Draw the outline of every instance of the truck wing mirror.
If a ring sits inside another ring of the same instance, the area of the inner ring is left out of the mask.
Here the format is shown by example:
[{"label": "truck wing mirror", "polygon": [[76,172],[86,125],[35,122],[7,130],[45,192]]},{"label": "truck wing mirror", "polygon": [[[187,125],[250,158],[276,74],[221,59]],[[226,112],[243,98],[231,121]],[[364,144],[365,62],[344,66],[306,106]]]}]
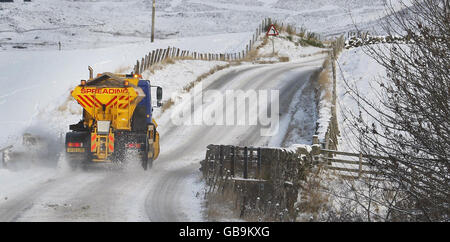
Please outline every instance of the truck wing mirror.
[{"label": "truck wing mirror", "polygon": [[157,106],[160,107],[162,106],[162,98],[163,92],[161,87],[157,87]]}]

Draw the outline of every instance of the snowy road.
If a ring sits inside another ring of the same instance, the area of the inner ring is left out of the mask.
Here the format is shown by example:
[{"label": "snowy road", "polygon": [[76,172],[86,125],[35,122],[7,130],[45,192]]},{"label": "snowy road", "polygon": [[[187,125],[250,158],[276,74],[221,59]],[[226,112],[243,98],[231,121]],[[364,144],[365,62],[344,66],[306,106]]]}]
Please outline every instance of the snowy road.
[{"label": "snowy road", "polygon": [[[208,144],[265,145],[275,146],[288,145],[294,142],[308,142],[315,128],[315,115],[314,86],[311,75],[319,69],[324,59],[324,55],[316,55],[302,62],[267,65],[247,65],[234,67],[218,72],[204,80],[202,84],[205,90],[217,90],[223,93],[227,90],[280,90],[280,128],[277,136],[265,137],[260,135],[260,126],[227,126],[223,125],[211,126],[206,125],[178,126],[171,122],[169,110],[165,112],[158,119],[161,141],[161,154],[151,170],[146,172],[140,168],[137,161],[131,160],[126,168],[114,170],[99,168],[82,171],[69,171],[63,168],[46,171],[56,173],[26,190],[21,191],[6,199],[0,198],[0,221],[200,221],[205,220],[202,210],[201,183],[198,169]],[[204,107],[215,105],[206,103]]]}]

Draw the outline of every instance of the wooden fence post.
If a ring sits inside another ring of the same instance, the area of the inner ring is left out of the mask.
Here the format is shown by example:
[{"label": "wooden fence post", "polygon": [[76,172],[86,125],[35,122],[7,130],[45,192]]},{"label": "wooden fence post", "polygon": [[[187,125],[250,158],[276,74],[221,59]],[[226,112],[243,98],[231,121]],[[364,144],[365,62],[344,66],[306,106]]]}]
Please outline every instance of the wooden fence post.
[{"label": "wooden fence post", "polygon": [[145,55],[145,63],[144,68],[147,69],[148,69],[149,63],[149,57],[150,53],[149,53]]},{"label": "wooden fence post", "polygon": [[243,175],[244,179],[247,179],[248,177],[248,148],[246,145],[244,148],[244,164]]},{"label": "wooden fence post", "polygon": [[313,135],[313,144],[319,144],[319,140],[318,135]]},{"label": "wooden fence post", "polygon": [[163,59],[163,54],[164,50],[162,49],[157,49],[159,50],[158,59],[158,63],[160,63]]},{"label": "wooden fence post", "polygon": [[135,74],[140,74],[139,66],[140,67],[139,61],[137,61],[135,70]]},{"label": "wooden fence post", "polygon": [[154,50],[154,51],[152,63],[152,65],[153,65],[157,63],[158,49]]},{"label": "wooden fence post", "polygon": [[154,64],[155,54],[156,51],[154,50],[153,49],[152,54],[150,60],[150,65],[153,65]]},{"label": "wooden fence post", "polygon": [[219,148],[219,155],[220,167],[219,174],[222,178],[223,174],[224,161],[223,152],[223,147],[224,149],[223,145],[220,145]]},{"label": "wooden fence post", "polygon": [[360,178],[362,174],[362,153],[360,153],[359,156],[359,169],[358,178]]},{"label": "wooden fence post", "polygon": [[157,52],[157,56],[156,63],[159,63],[161,60],[162,49],[158,49]]},{"label": "wooden fence post", "polygon": [[160,62],[162,63],[164,61],[166,52],[166,49],[161,49]]},{"label": "wooden fence post", "polygon": [[166,59],[167,59],[167,55],[168,49],[163,49],[162,61]]},{"label": "wooden fence post", "polygon": [[155,63],[159,63],[160,59],[161,51],[161,49],[157,49],[156,58],[155,59]]},{"label": "wooden fence post", "polygon": [[168,58],[169,48],[167,48],[166,50],[165,48],[164,55],[164,60],[166,60]]},{"label": "wooden fence post", "polygon": [[257,150],[257,178],[260,179],[261,179],[261,147],[258,147]]},{"label": "wooden fence post", "polygon": [[170,46],[167,48],[167,52],[165,57],[167,57],[164,59],[167,59],[171,56],[169,55],[171,47]]},{"label": "wooden fence post", "polygon": [[232,146],[232,156],[230,160],[231,164],[230,162],[231,176],[234,177],[235,175],[235,167],[236,151],[236,147],[234,146]]},{"label": "wooden fence post", "polygon": [[249,160],[251,163],[252,164],[253,164],[253,160],[254,156],[253,158],[253,152],[254,148],[253,147],[249,147]]},{"label": "wooden fence post", "polygon": [[147,69],[148,55],[146,54],[144,58],[144,70],[146,70]]},{"label": "wooden fence post", "polygon": [[153,50],[150,54],[149,52],[149,59],[148,68],[150,68],[152,64],[153,54]]},{"label": "wooden fence post", "polygon": [[154,64],[158,63],[159,61],[160,49],[156,49],[155,54],[154,60]]}]

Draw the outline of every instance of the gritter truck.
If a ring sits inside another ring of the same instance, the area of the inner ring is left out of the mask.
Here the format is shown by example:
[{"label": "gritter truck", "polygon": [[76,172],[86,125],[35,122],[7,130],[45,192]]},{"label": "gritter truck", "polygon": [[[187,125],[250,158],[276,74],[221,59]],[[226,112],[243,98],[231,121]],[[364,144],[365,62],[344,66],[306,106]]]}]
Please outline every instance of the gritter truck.
[{"label": "gritter truck", "polygon": [[157,159],[160,152],[158,126],[152,116],[153,109],[152,100],[152,88],[156,88],[156,107],[160,107],[162,98],[162,88],[158,86],[152,86],[149,80],[141,80],[142,76],[137,74],[115,74],[107,72],[99,74],[93,79],[93,70],[89,66],[90,74],[89,80],[84,80],[71,91],[71,95],[83,109],[82,119],[77,123],[69,126],[70,132],[66,133],[65,146],[67,158],[71,167],[77,167],[82,164],[103,163],[117,163],[124,162],[127,150],[136,150],[144,170],[152,167],[153,161]]}]

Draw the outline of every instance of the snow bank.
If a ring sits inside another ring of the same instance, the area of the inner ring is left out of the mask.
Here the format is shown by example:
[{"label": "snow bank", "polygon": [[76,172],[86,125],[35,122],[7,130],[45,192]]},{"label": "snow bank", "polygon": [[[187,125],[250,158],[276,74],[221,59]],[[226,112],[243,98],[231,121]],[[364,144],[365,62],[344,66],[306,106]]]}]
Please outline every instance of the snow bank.
[{"label": "snow bank", "polygon": [[[196,80],[198,76],[208,72],[215,67],[225,65],[229,63],[221,61],[211,61],[189,60],[177,60],[174,64],[166,65],[163,69],[154,71],[154,73],[152,73],[148,70],[142,73],[143,78],[151,81],[153,85],[161,86],[163,89],[163,103],[169,100],[173,96],[183,92],[183,88],[187,86],[190,83]],[[154,109],[156,117],[160,115],[162,109]]]},{"label": "snow bank", "polygon": [[[327,49],[310,46],[301,46],[299,43],[299,36],[291,36],[292,40],[288,40],[288,35],[285,33],[280,33],[280,35],[275,37],[270,37],[266,45],[262,46],[258,49],[258,53],[261,57],[258,58],[257,61],[276,62],[283,57],[288,57],[290,61],[296,61],[305,60],[305,57],[307,57],[323,53]],[[262,38],[255,43],[255,46],[258,46],[262,44]],[[273,50],[275,50],[275,58],[273,57]]]}]

